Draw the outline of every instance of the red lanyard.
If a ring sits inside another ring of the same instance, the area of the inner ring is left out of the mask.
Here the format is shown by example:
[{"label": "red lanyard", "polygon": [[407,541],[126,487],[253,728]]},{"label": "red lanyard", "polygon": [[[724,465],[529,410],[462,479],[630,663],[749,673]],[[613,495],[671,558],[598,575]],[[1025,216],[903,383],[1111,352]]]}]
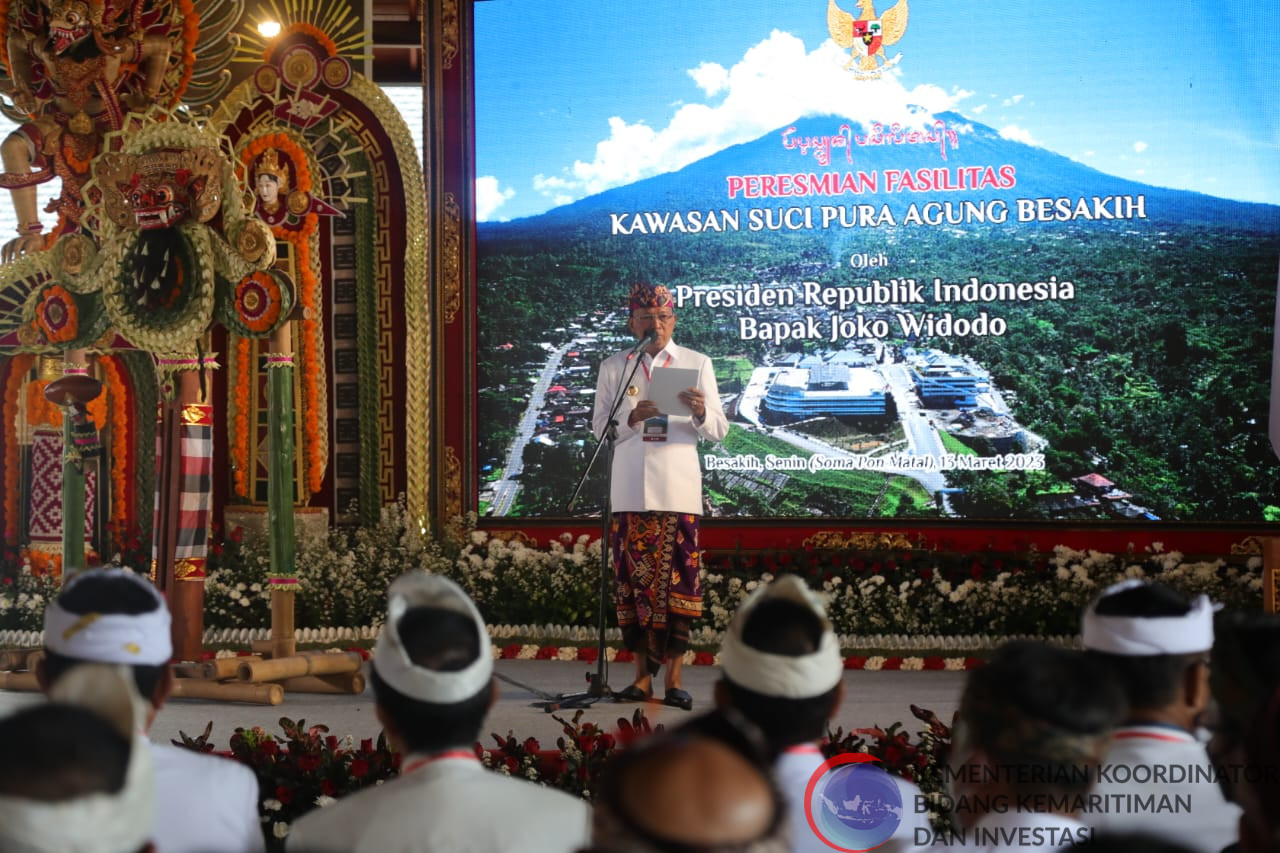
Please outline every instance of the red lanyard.
[{"label": "red lanyard", "polygon": [[1112,736],[1114,740],[1126,739],[1148,739],[1167,742],[1190,742],[1187,737],[1182,737],[1174,735],[1168,735],[1151,732],[1126,731],[1114,733]]},{"label": "red lanyard", "polygon": [[[641,356],[641,365],[645,372],[646,380],[651,380],[651,373],[650,368],[647,363],[644,362],[642,354]],[[661,367],[668,367],[673,359],[672,355],[668,353],[665,361]]]},{"label": "red lanyard", "polygon": [[428,764],[441,760],[463,758],[477,761],[474,751],[458,749],[450,750],[429,756],[417,759],[403,766],[400,771],[401,776],[406,775]]}]

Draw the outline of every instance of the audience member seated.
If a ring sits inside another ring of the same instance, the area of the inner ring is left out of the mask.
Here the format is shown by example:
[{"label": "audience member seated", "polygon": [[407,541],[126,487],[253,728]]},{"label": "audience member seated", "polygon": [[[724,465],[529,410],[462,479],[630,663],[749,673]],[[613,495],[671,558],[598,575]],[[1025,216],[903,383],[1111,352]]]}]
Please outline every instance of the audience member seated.
[{"label": "audience member seated", "polygon": [[[131,670],[138,692],[150,704],[141,729],[147,731],[172,691],[170,615],[164,600],[149,580],[126,569],[102,568],[84,571],[69,580],[46,609],[44,624],[45,654],[36,674],[47,693],[54,689],[66,671],[84,662],[126,665]],[[258,782],[252,771],[231,759],[148,741],[156,776],[154,821],[150,835],[158,853],[191,853],[259,851],[265,847],[258,811]]]},{"label": "audience member seated", "polygon": [[592,843],[587,853],[658,853],[662,851],[698,851],[702,853],[782,853],[789,850],[784,802],[770,778],[767,747],[760,732],[736,713],[716,711],[669,732],[652,735],[613,757],[602,773],[593,814]]},{"label": "audience member seated", "polygon": [[387,618],[375,650],[371,677],[378,717],[392,745],[404,754],[398,779],[346,796],[334,804],[308,813],[294,823],[287,841],[288,850],[303,851],[573,851],[587,842],[590,820],[587,803],[565,793],[486,770],[474,753],[474,745],[497,692],[487,628],[474,604],[453,581],[416,570],[400,577],[390,586]]},{"label": "audience member seated", "polygon": [[[833,848],[812,829],[804,804],[808,783],[826,760],[818,747],[843,699],[843,661],[838,642],[819,598],[796,576],[784,576],[760,588],[740,606],[725,635],[720,654],[724,677],[715,685],[717,707],[731,707],[761,729],[775,758],[772,771],[788,807],[792,850],[825,853]],[[921,790],[910,781],[895,778],[902,802],[901,820],[893,836],[881,848],[887,853],[916,847],[916,838],[927,839],[933,836],[927,813],[914,811]]]},{"label": "audience member seated", "polygon": [[1255,613],[1221,612],[1215,622],[1216,639],[1212,654],[1210,682],[1216,706],[1210,720],[1213,735],[1207,750],[1220,771],[1219,780],[1227,798],[1241,807],[1237,849],[1243,853],[1280,853],[1280,615]]},{"label": "audience member seated", "polygon": [[1050,852],[1089,838],[1090,829],[1080,820],[1111,734],[1125,710],[1123,695],[1108,673],[1082,653],[1035,642],[1015,641],[1000,646],[985,665],[970,672],[962,696],[949,761],[954,815],[961,828],[945,849],[995,850],[1032,848]]},{"label": "audience member seated", "polygon": [[1091,656],[1110,669],[1124,692],[1128,708],[1124,723],[1113,733],[1096,793],[1104,796],[1103,807],[1090,812],[1089,821],[1096,829],[1153,834],[1205,853],[1216,853],[1236,840],[1240,809],[1223,798],[1205,748],[1193,735],[1210,701],[1209,656],[1213,643],[1213,608],[1205,595],[1190,603],[1178,592],[1163,585],[1129,579],[1109,588],[1087,608],[1082,620],[1082,641]]},{"label": "audience member seated", "polygon": [[142,717],[141,702],[122,667],[82,665],[66,675],[54,691],[55,701],[31,706],[0,720],[0,840],[0,849],[10,853],[132,853],[154,849],[147,841],[155,802],[150,754],[137,732]]}]

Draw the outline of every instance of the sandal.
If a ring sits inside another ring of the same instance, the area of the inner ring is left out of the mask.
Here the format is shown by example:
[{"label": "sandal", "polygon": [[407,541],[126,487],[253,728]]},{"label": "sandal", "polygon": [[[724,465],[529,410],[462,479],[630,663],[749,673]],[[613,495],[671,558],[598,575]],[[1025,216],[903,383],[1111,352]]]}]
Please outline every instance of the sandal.
[{"label": "sandal", "polygon": [[685,710],[691,710],[693,703],[692,696],[686,691],[680,688],[667,688],[664,699],[663,704]]},{"label": "sandal", "polygon": [[652,694],[643,690],[636,685],[632,684],[622,690],[615,693],[614,696],[615,701],[628,702],[643,702],[648,701],[652,698]]}]

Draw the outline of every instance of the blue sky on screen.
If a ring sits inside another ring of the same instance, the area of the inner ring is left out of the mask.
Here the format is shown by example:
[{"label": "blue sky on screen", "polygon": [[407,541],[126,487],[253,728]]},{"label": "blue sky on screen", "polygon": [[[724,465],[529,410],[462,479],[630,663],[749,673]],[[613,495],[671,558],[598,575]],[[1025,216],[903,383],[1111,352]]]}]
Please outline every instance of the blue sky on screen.
[{"label": "blue sky on screen", "polygon": [[[830,41],[825,0],[488,0],[475,3],[476,61],[477,216],[483,221],[518,218],[685,165],[734,144],[757,138],[806,114],[834,113],[883,121],[905,120],[910,104],[936,112],[952,109],[1003,133],[1120,177],[1239,200],[1280,203],[1280,3],[1125,0],[1066,2],[1059,0],[910,0],[909,29],[886,53],[903,57],[892,72],[877,81],[858,80],[842,67],[848,54]],[[837,0],[837,5],[857,15],[856,0]],[[891,0],[876,0],[878,14],[892,6]]]}]

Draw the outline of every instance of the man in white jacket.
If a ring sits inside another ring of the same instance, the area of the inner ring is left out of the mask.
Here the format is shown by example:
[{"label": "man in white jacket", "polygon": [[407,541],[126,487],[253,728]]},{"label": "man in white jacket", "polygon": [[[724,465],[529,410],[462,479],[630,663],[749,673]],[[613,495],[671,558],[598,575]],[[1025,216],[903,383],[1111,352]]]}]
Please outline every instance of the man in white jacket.
[{"label": "man in white jacket", "polygon": [[[641,283],[630,288],[628,329],[639,341],[634,349],[611,356],[600,365],[592,428],[605,441],[611,428],[616,431],[609,503],[613,514],[610,541],[615,572],[617,616],[628,648],[636,653],[635,682],[617,694],[620,699],[642,702],[653,695],[653,678],[666,663],[664,703],[689,710],[693,701],[681,684],[681,655],[687,646],[691,623],[702,615],[701,558],[698,534],[703,505],[701,472],[697,451],[698,440],[721,441],[729,431],[710,358],[700,353],[677,345],[671,340],[676,323],[674,299],[666,286]],[[687,369],[696,377],[664,410],[650,392],[662,369]],[[620,397],[621,403],[610,425],[610,408]]]},{"label": "man in white jacket", "polygon": [[[724,638],[720,653],[723,677],[714,687],[717,705],[734,709],[761,729],[774,756],[773,775],[789,808],[791,850],[797,853],[828,853],[836,841],[821,833],[822,815],[806,809],[808,786],[821,769],[820,784],[833,771],[819,747],[843,699],[844,663],[836,636],[818,595],[796,575],[785,575],[759,587],[737,610]],[[913,782],[894,776],[899,800],[896,823],[885,821],[883,840],[877,837],[882,853],[895,853],[928,846],[933,836],[927,811],[918,810],[922,791]]]},{"label": "man in white jacket", "polygon": [[590,811],[586,802],[567,793],[485,769],[473,748],[497,692],[488,632],[475,605],[457,584],[443,577],[414,569],[395,580],[388,591],[388,613],[374,653],[371,678],[378,717],[392,745],[403,755],[398,778],[345,796],[329,806],[310,811],[295,822],[287,839],[287,849],[308,853],[428,853],[433,850],[466,853],[500,853],[517,850],[533,853],[572,853],[589,841]]},{"label": "man in white jacket", "polygon": [[[57,598],[46,609],[44,620],[45,656],[36,669],[42,687],[48,694],[68,672],[83,663],[122,664],[129,668],[140,696],[149,704],[143,732],[149,727],[172,691],[170,614],[163,597],[149,580],[126,569],[104,568],[82,571],[66,582]],[[154,823],[149,834],[157,853],[220,851],[261,851],[265,846],[258,813],[259,785],[253,771],[232,759],[198,753],[181,747],[148,741],[155,778]]]},{"label": "man in white jacket", "polygon": [[1125,722],[1113,733],[1096,793],[1107,797],[1089,822],[1099,830],[1148,833],[1206,853],[1216,853],[1236,841],[1241,809],[1224,799],[1206,749],[1194,736],[1199,717],[1210,704],[1209,655],[1214,642],[1213,607],[1204,595],[1192,602],[1170,587],[1135,579],[1112,585],[1087,608],[1082,621],[1082,642],[1090,654],[1113,670],[1126,694],[1128,709]]}]

